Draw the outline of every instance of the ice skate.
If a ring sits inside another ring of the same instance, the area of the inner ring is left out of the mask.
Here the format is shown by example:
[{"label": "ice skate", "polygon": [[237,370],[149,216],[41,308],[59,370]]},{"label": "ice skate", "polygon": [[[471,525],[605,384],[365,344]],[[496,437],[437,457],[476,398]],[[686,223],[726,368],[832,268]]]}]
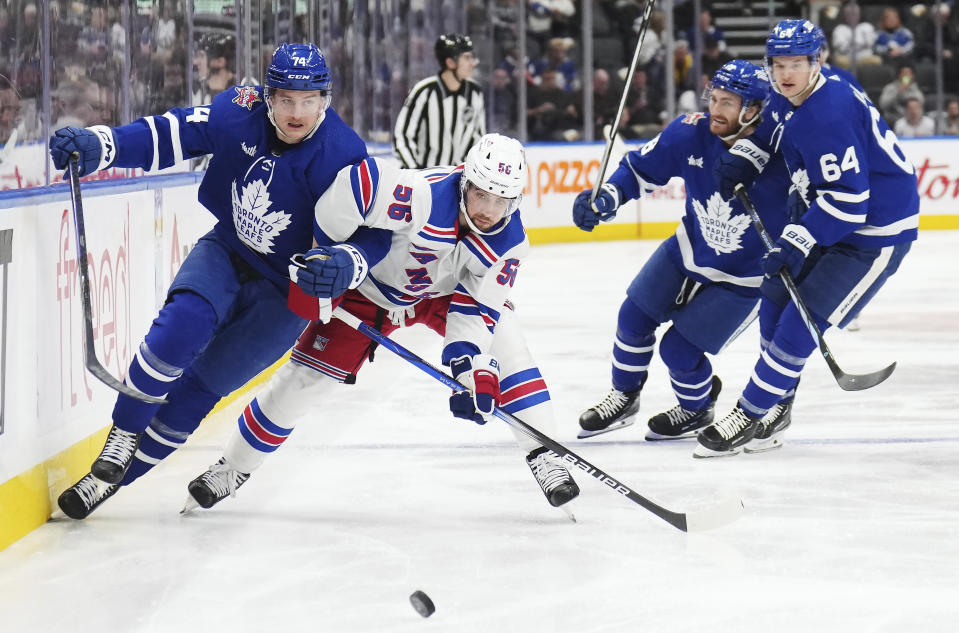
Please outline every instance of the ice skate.
[{"label": "ice skate", "polygon": [[601,402],[582,413],[579,419],[581,430],[577,437],[581,439],[623,428],[633,424],[634,418],[638,411],[640,389],[624,392],[612,388]]},{"label": "ice skate", "polygon": [[[235,497],[237,489],[249,479],[250,475],[246,473],[241,473],[232,468],[225,458],[221,457],[216,464],[212,465],[208,470],[189,483],[188,488],[190,497],[180,514],[185,514],[198,506],[207,509],[211,508],[220,501],[228,496]],[[196,505],[191,504],[192,500]]]},{"label": "ice skate", "polygon": [[709,395],[710,401],[707,407],[701,410],[695,411],[684,409],[680,404],[665,412],[656,415],[650,418],[645,439],[651,441],[680,439],[695,436],[700,430],[713,422],[715,404],[723,384],[717,376],[713,376],[711,389]]},{"label": "ice skate", "polygon": [[782,436],[791,423],[791,417],[792,401],[777,404],[763,417],[753,438],[743,449],[745,453],[757,453],[769,451],[782,447]]},{"label": "ice skate", "polygon": [[693,457],[700,458],[719,457],[737,455],[743,446],[751,440],[759,427],[760,419],[748,416],[738,405],[722,419],[703,429],[697,437],[699,444],[694,451]]},{"label": "ice skate", "polygon": [[91,474],[100,480],[109,484],[119,484],[132,462],[139,445],[141,434],[127,432],[113,425],[109,433],[104,446],[100,453],[91,466]]},{"label": "ice skate", "polygon": [[577,497],[580,490],[565,467],[551,459],[551,454],[546,447],[540,447],[529,453],[526,457],[526,461],[549,503],[554,507],[560,507]]},{"label": "ice skate", "polygon": [[61,510],[70,518],[80,520],[85,518],[107,499],[117,492],[119,485],[106,483],[91,474],[87,474],[77,483],[63,492],[58,498],[57,503]]}]

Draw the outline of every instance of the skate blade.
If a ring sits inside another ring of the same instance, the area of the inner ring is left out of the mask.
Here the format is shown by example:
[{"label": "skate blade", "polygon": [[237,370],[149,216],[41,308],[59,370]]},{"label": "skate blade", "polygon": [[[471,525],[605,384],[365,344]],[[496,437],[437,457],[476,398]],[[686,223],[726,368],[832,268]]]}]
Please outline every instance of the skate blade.
[{"label": "skate blade", "polygon": [[756,454],[770,451],[782,448],[783,443],[777,436],[763,440],[755,440],[746,445],[743,450],[748,454]]},{"label": "skate blade", "polygon": [[677,436],[662,435],[651,430],[648,430],[645,436],[645,440],[653,442],[656,441],[666,441],[695,438],[698,434],[699,430],[690,431]]},{"label": "skate blade", "polygon": [[700,444],[693,450],[693,458],[706,458],[729,457],[738,455],[742,450],[739,448],[735,448],[728,451],[715,451]]},{"label": "skate blade", "polygon": [[568,502],[557,508],[563,511],[567,516],[573,524],[578,522],[571,508],[572,502]]},{"label": "skate blade", "polygon": [[180,516],[184,516],[188,515],[197,509],[201,507],[192,496],[193,495],[189,495],[183,507],[179,512]]},{"label": "skate blade", "polygon": [[578,439],[584,439],[617,430],[633,425],[634,421],[633,417],[628,419],[622,420],[613,423],[609,426],[603,429],[593,431],[582,429],[577,436]]}]

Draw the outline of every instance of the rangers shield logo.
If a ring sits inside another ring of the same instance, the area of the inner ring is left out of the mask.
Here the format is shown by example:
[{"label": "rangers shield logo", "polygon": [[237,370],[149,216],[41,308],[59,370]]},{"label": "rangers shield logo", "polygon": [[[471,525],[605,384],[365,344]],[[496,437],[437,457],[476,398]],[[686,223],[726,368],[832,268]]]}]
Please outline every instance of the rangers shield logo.
[{"label": "rangers shield logo", "polygon": [[260,95],[254,87],[250,86],[234,87],[237,93],[232,102],[251,111],[257,102],[261,101]]}]

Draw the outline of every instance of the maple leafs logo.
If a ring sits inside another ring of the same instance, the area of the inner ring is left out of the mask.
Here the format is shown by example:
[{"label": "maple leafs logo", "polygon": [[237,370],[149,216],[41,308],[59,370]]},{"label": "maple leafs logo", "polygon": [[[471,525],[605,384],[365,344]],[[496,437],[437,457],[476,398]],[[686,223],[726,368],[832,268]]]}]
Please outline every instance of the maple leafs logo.
[{"label": "maple leafs logo", "polygon": [[698,221],[701,233],[708,246],[718,255],[731,253],[742,248],[741,243],[742,238],[750,223],[750,218],[745,214],[732,216],[732,208],[728,202],[724,200],[717,191],[707,199],[705,208],[698,200],[693,199],[693,205]]},{"label": "maple leafs logo", "polygon": [[268,190],[262,180],[254,180],[242,187],[239,195],[236,180],[231,186],[235,229],[240,240],[254,250],[263,253],[273,253],[273,240],[289,226],[291,214],[281,211],[268,211],[271,204]]},{"label": "maple leafs logo", "polygon": [[791,180],[793,184],[791,189],[799,190],[798,191],[808,206],[809,202],[808,192],[810,183],[807,171],[804,169],[798,169],[791,174]]}]

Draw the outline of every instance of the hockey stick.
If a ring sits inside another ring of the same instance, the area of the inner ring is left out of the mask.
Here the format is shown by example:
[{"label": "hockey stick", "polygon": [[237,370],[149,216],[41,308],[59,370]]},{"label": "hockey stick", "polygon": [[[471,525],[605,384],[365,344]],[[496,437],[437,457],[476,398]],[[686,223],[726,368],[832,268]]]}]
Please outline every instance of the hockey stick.
[{"label": "hockey stick", "polygon": [[625,80],[623,92],[614,121],[612,125],[604,151],[599,172],[590,197],[590,203],[594,201],[602,184],[624,109],[632,79],[637,65],[639,56],[649,24],[651,13],[655,4],[655,0],[647,0],[643,15],[643,21],[641,26],[637,43]]},{"label": "hockey stick", "polygon": [[[688,513],[674,512],[663,507],[643,496],[554,440],[496,406],[493,415],[552,451],[569,469],[578,469],[594,477],[612,490],[624,496],[680,530],[687,532],[703,531],[725,525],[737,519],[742,513],[743,505],[740,499],[727,500],[711,507]],[[338,307],[333,312],[334,316],[380,345],[388,349],[455,391],[465,391],[466,387],[412,352],[342,308]]]},{"label": "hockey stick", "polygon": [[[893,372],[896,366],[895,362],[885,368],[872,373],[859,375],[846,373],[839,366],[828,346],[814,318],[800,295],[794,280],[787,270],[782,270],[780,275],[810,334],[817,343],[820,351],[838,384],[843,390],[852,391],[864,390],[876,386],[888,378]],[[741,183],[736,185],[734,192],[746,209],[767,251],[772,251],[774,244],[744,187]]]},{"label": "hockey stick", "polygon": [[166,404],[165,399],[148,395],[126,385],[113,377],[99,361],[96,355],[93,330],[91,296],[88,267],[88,260],[78,168],[78,157],[74,155],[70,158],[69,175],[72,205],[77,245],[78,272],[84,323],[83,342],[85,367],[94,376],[113,389],[123,394],[144,402],[156,404]]}]

